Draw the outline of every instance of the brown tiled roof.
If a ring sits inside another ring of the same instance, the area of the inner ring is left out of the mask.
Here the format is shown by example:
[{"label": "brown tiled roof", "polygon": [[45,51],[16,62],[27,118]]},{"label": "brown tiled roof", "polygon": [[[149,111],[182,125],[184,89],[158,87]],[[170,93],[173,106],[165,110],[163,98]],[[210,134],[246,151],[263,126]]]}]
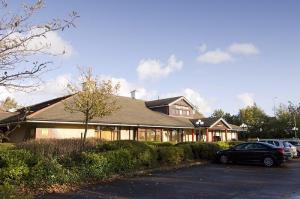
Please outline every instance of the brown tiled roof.
[{"label": "brown tiled roof", "polygon": [[19,114],[19,112],[8,112],[0,110],[0,121],[5,120],[9,118]]},{"label": "brown tiled roof", "polygon": [[[171,117],[162,113],[157,112],[153,111],[146,107],[145,102],[141,100],[134,99],[126,97],[117,96],[117,101],[120,109],[113,113],[112,115],[101,118],[95,118],[90,121],[90,123],[108,124],[125,125],[132,125],[166,127],[180,127],[193,128],[193,125],[189,119],[185,118],[179,118]],[[27,118],[27,121],[52,122],[82,122],[84,117],[82,113],[78,112],[71,113],[65,110],[64,104],[61,100],[48,106],[35,111],[34,113],[30,113]],[[73,98],[72,96],[64,99],[66,103],[72,103]]]},{"label": "brown tiled roof", "polygon": [[239,131],[243,131],[243,130],[240,126],[232,124],[230,124],[232,130]]},{"label": "brown tiled roof", "polygon": [[182,97],[183,96],[176,96],[178,97],[167,98],[161,99],[150,101],[145,102],[147,107],[163,106],[166,106]]},{"label": "brown tiled roof", "polygon": [[[221,118],[214,118],[208,117],[210,118],[201,118],[200,120],[203,122],[203,125],[200,125],[200,127],[209,127],[220,119]],[[194,125],[196,126],[196,122],[200,119],[194,119],[192,120],[191,120]]]}]

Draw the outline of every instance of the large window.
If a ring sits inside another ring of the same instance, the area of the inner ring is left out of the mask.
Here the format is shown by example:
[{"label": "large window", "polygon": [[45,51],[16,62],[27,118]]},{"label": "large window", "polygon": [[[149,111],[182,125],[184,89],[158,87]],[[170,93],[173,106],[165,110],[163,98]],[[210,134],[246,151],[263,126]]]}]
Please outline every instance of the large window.
[{"label": "large window", "polygon": [[173,130],[172,132],[171,139],[172,142],[177,142],[178,140],[178,131],[177,130]]},{"label": "large window", "polygon": [[137,138],[138,141],[146,141],[146,130],[144,129],[138,129]]},{"label": "large window", "polygon": [[162,138],[162,130],[158,129],[160,130],[156,130],[156,132],[155,141],[160,142],[161,142]]},{"label": "large window", "polygon": [[151,129],[147,129],[147,135],[146,133],[147,139],[145,140],[150,141],[155,141],[155,130]]}]

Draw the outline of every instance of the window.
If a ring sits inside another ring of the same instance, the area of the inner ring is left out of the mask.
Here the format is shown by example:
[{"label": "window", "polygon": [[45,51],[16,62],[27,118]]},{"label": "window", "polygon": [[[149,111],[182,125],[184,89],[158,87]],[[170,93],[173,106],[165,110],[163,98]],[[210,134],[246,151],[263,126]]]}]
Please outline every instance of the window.
[{"label": "window", "polygon": [[147,141],[155,141],[155,131],[152,129],[147,129]]},{"label": "window", "polygon": [[244,148],[247,149],[253,150],[258,149],[268,149],[268,147],[262,144],[256,143],[252,143],[250,144],[249,144]]},{"label": "window", "polygon": [[185,114],[189,116],[190,115],[190,111],[185,112],[188,114]]},{"label": "window", "polygon": [[43,128],[41,131],[41,135],[44,137],[48,137],[48,128]]},{"label": "window", "polygon": [[179,115],[182,115],[182,110],[179,110]]},{"label": "window", "polygon": [[236,146],[235,145],[234,149],[239,150],[244,150],[246,147],[247,146],[250,144],[240,144]]},{"label": "window", "polygon": [[274,143],[276,146],[280,146],[279,142],[278,141],[274,141]]}]

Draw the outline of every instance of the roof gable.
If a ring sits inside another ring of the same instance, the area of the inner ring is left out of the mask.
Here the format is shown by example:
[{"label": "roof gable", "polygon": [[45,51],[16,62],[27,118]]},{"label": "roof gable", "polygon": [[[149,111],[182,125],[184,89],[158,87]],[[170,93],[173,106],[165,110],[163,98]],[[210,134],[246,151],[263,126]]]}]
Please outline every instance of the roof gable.
[{"label": "roof gable", "polygon": [[160,99],[156,100],[148,101],[145,102],[146,106],[150,108],[152,107],[167,106],[173,102],[174,102],[181,98],[183,96],[179,96],[175,97],[169,98]]}]

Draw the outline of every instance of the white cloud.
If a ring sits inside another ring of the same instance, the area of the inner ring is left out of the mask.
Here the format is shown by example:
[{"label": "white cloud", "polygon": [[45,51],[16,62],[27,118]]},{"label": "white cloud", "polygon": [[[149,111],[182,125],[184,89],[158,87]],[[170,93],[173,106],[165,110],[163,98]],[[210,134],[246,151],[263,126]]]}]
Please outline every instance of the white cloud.
[{"label": "white cloud", "polygon": [[0,101],[2,98],[2,100],[9,96],[10,97],[14,98],[19,104],[24,105],[29,105],[44,101],[50,99],[68,94],[67,85],[70,81],[71,79],[71,75],[67,74],[63,75],[61,75],[53,79],[48,80],[33,91],[31,92],[23,92],[15,90],[8,90],[3,87],[0,87]]},{"label": "white cloud", "polygon": [[200,93],[190,88],[185,88],[179,92],[169,93],[165,95],[161,96],[164,97],[168,97],[181,96],[185,96],[193,105],[197,107],[200,112],[204,114],[208,114],[212,112],[211,102],[203,97],[202,97]]},{"label": "white cloud", "polygon": [[39,37],[32,40],[29,44],[30,48],[35,49],[42,48],[40,47],[44,48],[43,51],[48,53],[62,55],[65,57],[69,57],[72,54],[73,50],[73,49],[70,43],[66,41],[56,32],[50,32],[46,33],[45,37]]},{"label": "white cloud", "polygon": [[254,55],[259,54],[259,50],[254,44],[250,43],[234,43],[229,46],[229,52],[233,53],[233,54],[250,55]]},{"label": "white cloud", "polygon": [[255,102],[254,99],[254,95],[255,94],[246,92],[238,95],[237,94],[237,99],[241,101],[243,106],[245,107],[249,106],[253,106]]},{"label": "white cloud", "polygon": [[99,79],[107,80],[111,80],[114,85],[116,85],[118,82],[120,85],[120,89],[118,94],[121,96],[131,97],[130,91],[136,90],[136,97],[137,99],[150,100],[154,98],[157,96],[157,92],[155,91],[149,91],[145,88],[142,86],[137,85],[129,82],[124,78],[119,78],[108,76],[103,75],[99,77],[101,78]]},{"label": "white cloud", "polygon": [[171,55],[167,61],[166,65],[162,64],[159,60],[151,59],[144,59],[140,61],[138,66],[137,69],[138,75],[140,79],[156,79],[168,76],[170,73],[181,70],[183,63],[181,60],[177,60],[176,56],[175,55]]},{"label": "white cloud", "polygon": [[[45,36],[36,37],[32,39],[25,43],[24,49],[27,50],[38,50],[41,52],[57,55],[61,55],[64,57],[68,57],[72,54],[73,50],[73,48],[69,42],[64,40],[58,33],[59,32],[49,32],[44,35]],[[32,31],[25,35],[20,33],[15,33],[6,38],[5,42],[8,44],[12,43],[13,45],[15,41],[21,41],[17,39],[19,39],[26,38],[32,35],[35,35],[44,30],[37,28],[32,30]]]},{"label": "white cloud", "polygon": [[202,63],[217,64],[228,62],[230,62],[234,60],[232,56],[228,53],[219,49],[215,49],[217,50],[210,51],[204,52],[206,53],[201,54],[197,57],[197,61]]}]

